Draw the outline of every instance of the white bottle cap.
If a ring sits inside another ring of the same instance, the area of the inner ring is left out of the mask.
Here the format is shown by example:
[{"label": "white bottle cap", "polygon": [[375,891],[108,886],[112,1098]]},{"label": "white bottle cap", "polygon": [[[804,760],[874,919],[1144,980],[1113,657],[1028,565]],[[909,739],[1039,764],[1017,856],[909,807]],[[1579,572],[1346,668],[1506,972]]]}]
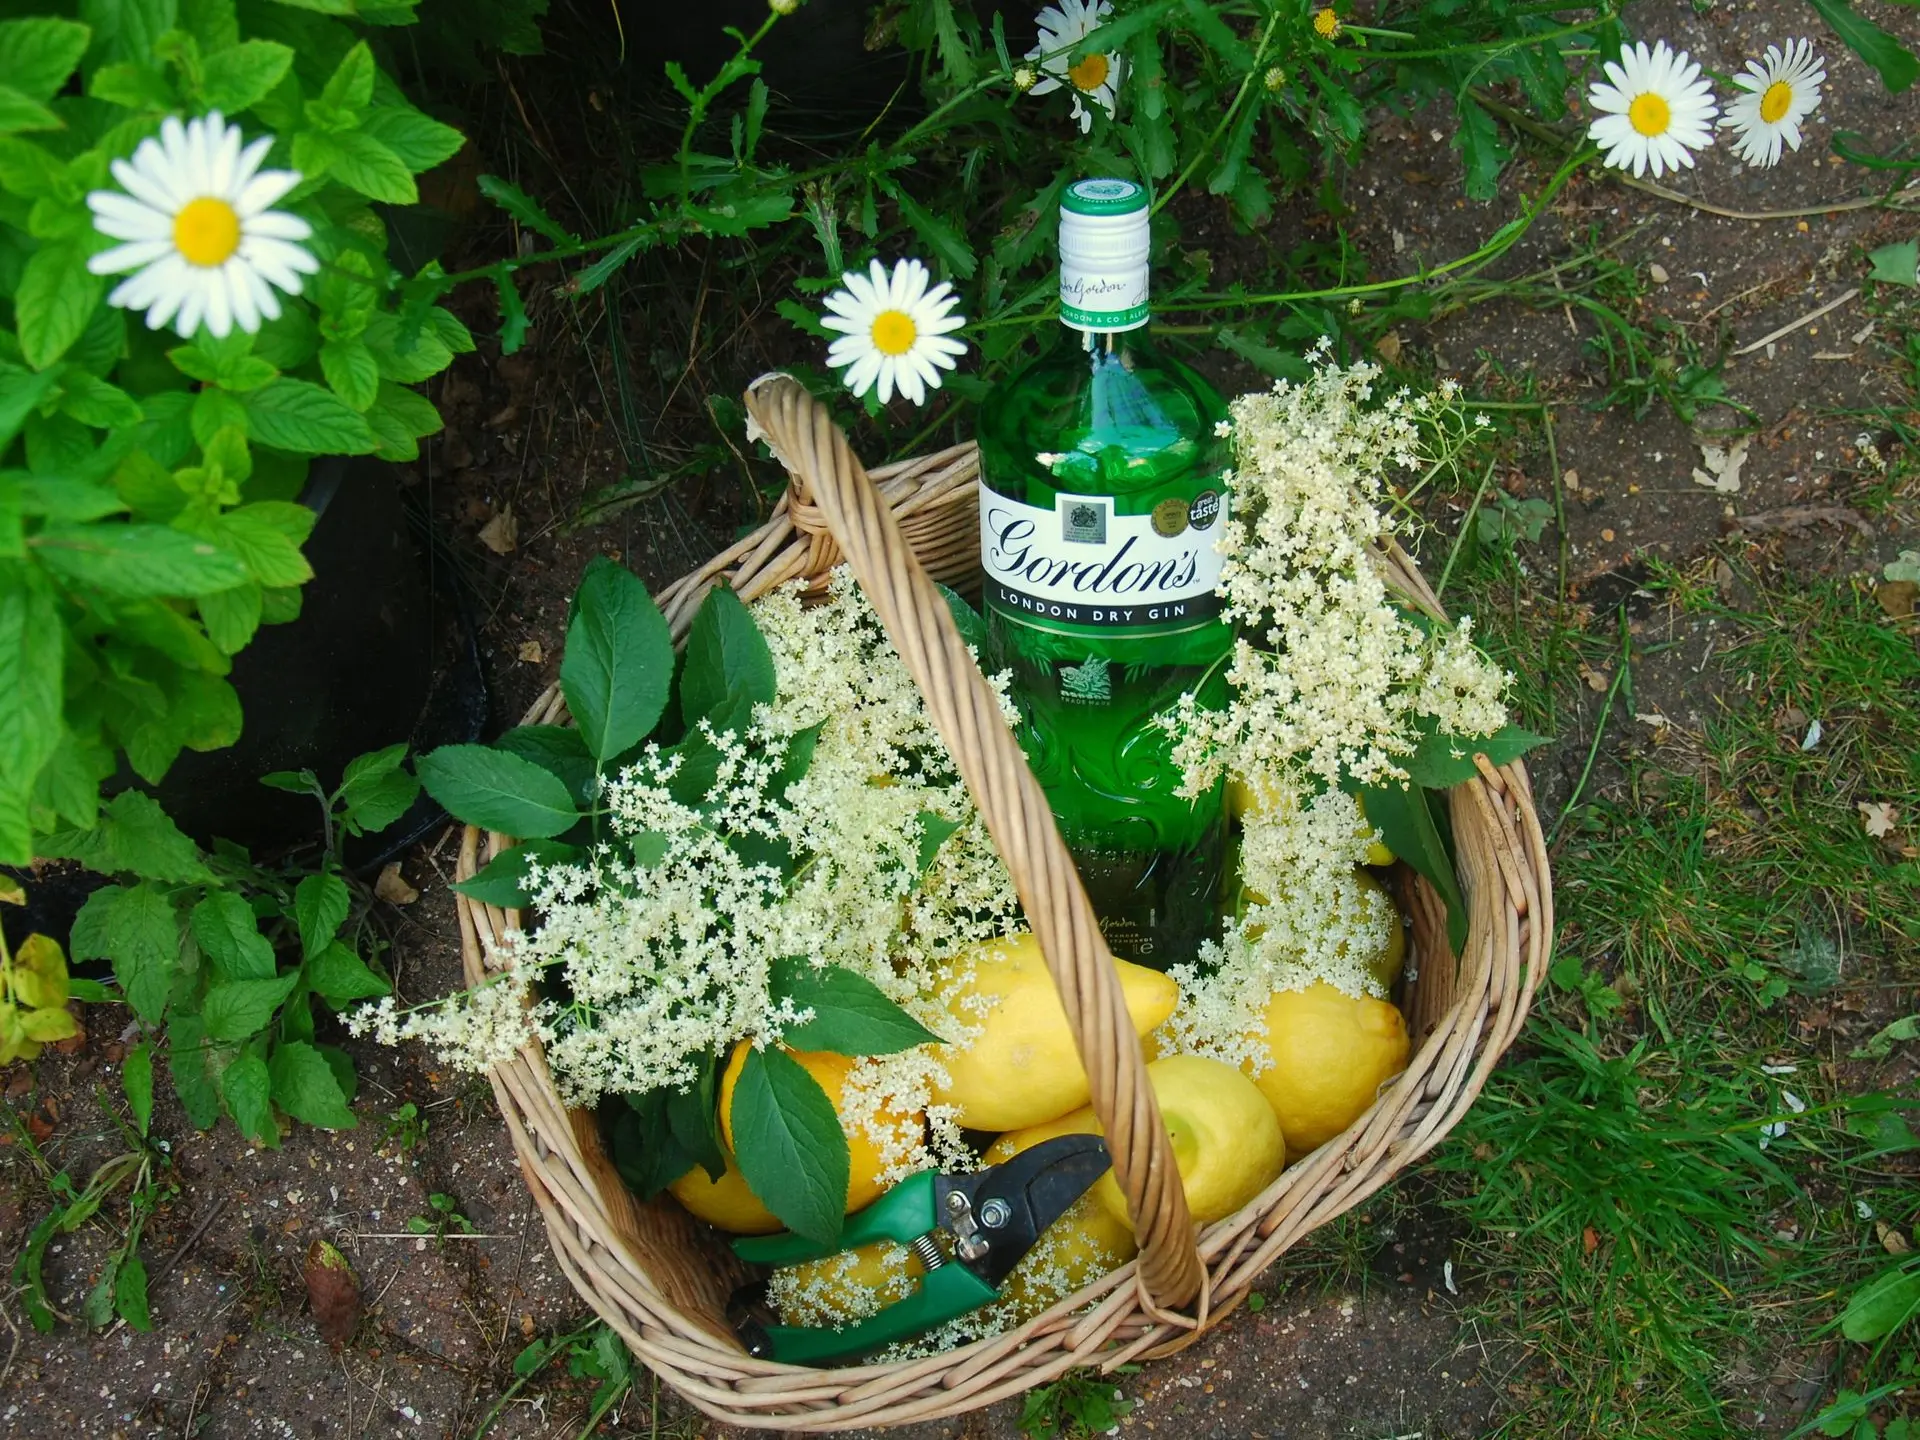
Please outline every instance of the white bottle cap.
[{"label": "white bottle cap", "polygon": [[1148,324],[1149,211],[1146,190],[1134,182],[1110,177],[1078,180],[1068,187],[1062,200],[1059,228],[1061,320],[1071,328],[1095,332],[1119,332]]}]

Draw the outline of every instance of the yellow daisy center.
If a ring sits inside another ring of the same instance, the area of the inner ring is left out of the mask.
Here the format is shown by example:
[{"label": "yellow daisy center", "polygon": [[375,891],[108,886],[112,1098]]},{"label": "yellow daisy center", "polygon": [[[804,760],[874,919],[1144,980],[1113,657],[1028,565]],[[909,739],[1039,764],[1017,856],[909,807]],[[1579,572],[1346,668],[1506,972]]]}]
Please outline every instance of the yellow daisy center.
[{"label": "yellow daisy center", "polygon": [[1633,128],[1642,135],[1652,137],[1664,134],[1671,125],[1671,109],[1666,99],[1657,93],[1645,92],[1635,97],[1629,108],[1628,117]]},{"label": "yellow daisy center", "polygon": [[879,351],[890,356],[898,356],[906,353],[913,347],[918,335],[916,322],[906,313],[895,308],[881,312],[874,320],[870,330],[871,341]]},{"label": "yellow daisy center", "polygon": [[1314,14],[1312,23],[1317,34],[1323,38],[1332,39],[1340,30],[1340,21],[1333,8],[1322,8]]},{"label": "yellow daisy center", "polygon": [[1784,81],[1774,81],[1762,95],[1759,107],[1759,113],[1762,120],[1770,124],[1778,123],[1787,113],[1793,100],[1793,88]]},{"label": "yellow daisy center", "polygon": [[1110,72],[1109,58],[1104,54],[1091,54],[1068,68],[1067,75],[1074,85],[1083,92],[1092,92],[1106,82]]},{"label": "yellow daisy center", "polygon": [[221,265],[237,250],[240,240],[240,220],[232,206],[225,201],[204,195],[189,202],[176,214],[173,226],[173,241],[179,253],[192,265],[209,268]]}]

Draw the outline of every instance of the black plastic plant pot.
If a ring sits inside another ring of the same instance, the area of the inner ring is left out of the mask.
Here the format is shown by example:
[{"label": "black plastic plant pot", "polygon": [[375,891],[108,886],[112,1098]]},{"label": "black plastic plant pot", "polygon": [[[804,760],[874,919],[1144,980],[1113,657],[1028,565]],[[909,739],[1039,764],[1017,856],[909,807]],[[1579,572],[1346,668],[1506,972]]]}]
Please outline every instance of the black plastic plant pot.
[{"label": "black plastic plant pot", "polygon": [[[232,747],[205,753],[183,752],[155,792],[178,826],[204,845],[217,835],[261,855],[320,838],[319,801],[261,785],[267,772],[311,770],[331,789],[349,761],[360,754],[405,740],[420,748],[473,737],[485,723],[486,696],[470,619],[447,566],[425,564],[395,470],[373,458],[325,457],[314,462],[301,500],[318,514],[305,551],[316,575],[302,590],[302,613],[293,622],[263,627],[235,658],[231,676],[244,712],[242,735]],[[429,802],[347,856],[356,866],[377,863],[434,824],[439,813]]]}]

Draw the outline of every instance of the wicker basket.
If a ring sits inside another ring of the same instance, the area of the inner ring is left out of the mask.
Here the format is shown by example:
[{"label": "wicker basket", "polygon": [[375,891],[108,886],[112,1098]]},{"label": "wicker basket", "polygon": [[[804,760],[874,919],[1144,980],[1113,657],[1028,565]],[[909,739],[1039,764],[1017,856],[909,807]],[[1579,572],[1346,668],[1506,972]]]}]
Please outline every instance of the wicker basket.
[{"label": "wicker basket", "polygon": [[[1471,911],[1465,955],[1448,952],[1443,906],[1429,886],[1401,866],[1401,899],[1412,920],[1410,977],[1403,1003],[1415,1044],[1411,1063],[1346,1132],[1288,1169],[1238,1215],[1194,1232],[1110,958],[1046,804],[927,574],[964,583],[977,567],[977,456],[970,445],[866,474],[823,409],[795,382],[776,375],[748,392],[748,409],[792,475],[791,488],[767,525],[658,597],[678,639],[710,586],[723,580],[748,600],[794,578],[817,582],[845,555],[914,676],[1009,867],[1066,1005],[1142,1247],[1139,1257],[1016,1330],[919,1361],[821,1370],[750,1359],[724,1322],[725,1299],[743,1276],[723,1242],[665,1197],[643,1204],[618,1179],[591,1115],[562,1106],[537,1044],[491,1074],[492,1085],[560,1265],[581,1295],[647,1365],[707,1415],[745,1427],[813,1431],[938,1419],[1004,1399],[1080,1365],[1106,1368],[1181,1348],[1230,1311],[1274,1260],[1309,1231],[1355,1206],[1440,1142],[1471,1102],[1517,1032],[1546,965],[1553,925],[1548,863],[1524,768],[1487,765],[1449,794],[1460,881]],[[470,984],[487,974],[488,944],[519,924],[519,914],[459,899],[464,965]],[[1397,591],[1437,614],[1436,600],[1405,553],[1391,547],[1381,556]],[[457,866],[464,880],[513,840],[467,828]],[[526,717],[533,724],[566,719],[557,686]]]}]

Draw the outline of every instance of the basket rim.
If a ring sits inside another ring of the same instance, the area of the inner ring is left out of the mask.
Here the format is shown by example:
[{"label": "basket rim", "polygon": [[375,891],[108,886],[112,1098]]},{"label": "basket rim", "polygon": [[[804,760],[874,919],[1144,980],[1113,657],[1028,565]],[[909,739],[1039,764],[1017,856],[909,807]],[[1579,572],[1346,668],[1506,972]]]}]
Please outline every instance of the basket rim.
[{"label": "basket rim", "polygon": [[[1473,1101],[1520,1028],[1549,961],[1553,932],[1550,866],[1524,763],[1495,766],[1476,753],[1476,775],[1449,789],[1463,887],[1470,897],[1468,951],[1454,958],[1453,995],[1424,1028],[1405,1070],[1383,1086],[1373,1105],[1338,1137],[1296,1161],[1240,1212],[1199,1229],[1195,1244],[1208,1282],[1197,1317],[1171,1316],[1152,1303],[1133,1259],[1012,1330],[921,1359],[819,1369],[752,1359],[722,1326],[677,1303],[618,1211],[644,1209],[623,1186],[612,1200],[594,1181],[596,1136],[560,1103],[536,1039],[489,1077],[558,1261],[579,1293],[644,1361],[698,1408],[718,1420],[762,1428],[814,1430],[935,1418],[992,1403],[1078,1366],[1112,1367],[1181,1349],[1236,1309],[1260,1274],[1302,1235],[1360,1203],[1438,1145]],[[680,631],[707,590],[741,562],[778,554],[766,535],[782,528],[785,550],[820,548],[793,517],[790,491],[766,526],[660,592]],[[873,472],[895,509],[929,489],[951,506],[977,493],[977,456],[969,443]],[[491,943],[520,924],[521,915],[455,894],[468,984],[483,978]],[[1410,556],[1389,539],[1380,556],[1390,584],[1407,602],[1440,617],[1445,613]],[[464,826],[456,869],[460,880],[514,842],[511,837]],[[1437,897],[1418,879],[1409,890],[1417,931],[1434,938]],[[534,703],[523,723],[565,723],[564,701],[556,682]],[[802,576],[772,565],[762,590]],[[1474,841],[1474,864],[1468,873],[1466,835]]]}]

